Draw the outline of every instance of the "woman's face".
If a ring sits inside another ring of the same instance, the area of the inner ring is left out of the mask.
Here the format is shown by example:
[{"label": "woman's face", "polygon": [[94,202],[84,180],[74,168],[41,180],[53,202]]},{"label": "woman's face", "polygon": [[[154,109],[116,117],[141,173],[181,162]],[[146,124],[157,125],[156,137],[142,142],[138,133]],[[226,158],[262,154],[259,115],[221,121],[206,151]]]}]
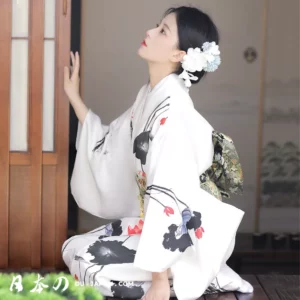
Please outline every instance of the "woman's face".
[{"label": "woman's face", "polygon": [[178,41],[177,25],[176,20],[176,14],[172,13],[167,15],[156,28],[151,29],[146,32],[146,37],[141,46],[138,50],[138,55],[144,59],[149,62],[158,63],[178,62],[182,58],[178,57],[178,52],[183,52],[177,49]]}]

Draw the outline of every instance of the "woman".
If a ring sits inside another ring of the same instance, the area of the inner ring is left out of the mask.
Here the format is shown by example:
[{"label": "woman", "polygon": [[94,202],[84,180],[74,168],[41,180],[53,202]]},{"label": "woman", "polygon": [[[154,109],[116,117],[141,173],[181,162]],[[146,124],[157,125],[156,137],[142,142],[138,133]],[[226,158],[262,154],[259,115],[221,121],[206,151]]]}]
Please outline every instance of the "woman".
[{"label": "woman", "polygon": [[194,7],[179,7],[167,10],[160,24],[148,32],[137,54],[148,62],[150,80],[139,92],[133,106],[108,126],[103,125],[100,118],[85,106],[79,95],[79,54],[71,55],[74,68],[70,79],[68,67],[65,68],[65,90],[80,122],[76,144],[77,155],[71,182],[72,193],[79,207],[98,217],[117,220],[85,234],[72,237],[65,242],[62,248],[63,258],[72,275],[83,284],[95,285],[106,296],[152,300],[165,300],[174,295],[180,300],[196,299],[204,293],[233,290],[252,293],[253,287],[227,266],[226,261],[232,253],[236,231],[242,219],[244,212],[217,199],[220,193],[209,192],[207,175],[210,168],[216,156],[216,144],[213,139],[220,136],[219,147],[225,136],[216,133],[208,122],[195,110],[189,94],[189,87],[199,81],[208,72],[216,70],[220,62],[217,30],[209,16]]}]

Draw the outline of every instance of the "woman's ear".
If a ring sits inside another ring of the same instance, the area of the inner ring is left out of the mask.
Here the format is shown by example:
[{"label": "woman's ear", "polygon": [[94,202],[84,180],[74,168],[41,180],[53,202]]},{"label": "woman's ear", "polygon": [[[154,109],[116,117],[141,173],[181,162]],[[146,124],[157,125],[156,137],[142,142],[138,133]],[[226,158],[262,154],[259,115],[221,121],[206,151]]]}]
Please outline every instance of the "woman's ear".
[{"label": "woman's ear", "polygon": [[184,59],[183,58],[186,54],[186,52],[182,50],[177,50],[172,54],[171,59],[171,61],[177,63],[175,62],[180,62]]}]

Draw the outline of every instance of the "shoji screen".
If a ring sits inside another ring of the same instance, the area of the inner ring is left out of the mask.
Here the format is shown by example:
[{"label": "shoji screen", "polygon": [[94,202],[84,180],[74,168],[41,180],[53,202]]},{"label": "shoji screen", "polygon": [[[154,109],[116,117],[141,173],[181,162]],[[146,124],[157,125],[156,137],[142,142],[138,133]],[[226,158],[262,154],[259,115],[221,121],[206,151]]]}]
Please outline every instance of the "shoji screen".
[{"label": "shoji screen", "polygon": [[262,232],[293,232],[299,230],[299,209],[300,203],[299,199],[300,189],[299,177],[300,173],[299,96],[300,79],[299,70],[299,39],[300,35],[299,22],[299,0],[284,1],[276,0],[268,0],[267,22],[265,76],[262,113],[261,161],[259,177],[258,203],[259,213],[257,220],[256,229]]},{"label": "shoji screen", "polygon": [[0,268],[50,268],[63,266],[60,251],[63,242],[66,237],[67,224],[68,127],[69,105],[63,90],[63,66],[69,64],[71,0],[0,0],[0,18],[1,22],[0,33],[0,103],[0,167]]}]

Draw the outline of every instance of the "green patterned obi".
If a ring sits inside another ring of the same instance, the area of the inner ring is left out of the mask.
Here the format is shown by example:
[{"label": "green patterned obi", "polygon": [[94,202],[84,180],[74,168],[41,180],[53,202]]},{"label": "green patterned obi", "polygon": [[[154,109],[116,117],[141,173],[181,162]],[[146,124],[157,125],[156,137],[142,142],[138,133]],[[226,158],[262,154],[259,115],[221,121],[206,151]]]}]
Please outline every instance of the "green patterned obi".
[{"label": "green patterned obi", "polygon": [[239,159],[238,154],[231,138],[222,133],[213,130],[212,137],[214,148],[213,165],[204,173],[200,177],[200,187],[214,196],[218,199],[222,201],[222,197],[230,198],[230,194],[242,194],[243,190],[243,175],[241,165]]}]

